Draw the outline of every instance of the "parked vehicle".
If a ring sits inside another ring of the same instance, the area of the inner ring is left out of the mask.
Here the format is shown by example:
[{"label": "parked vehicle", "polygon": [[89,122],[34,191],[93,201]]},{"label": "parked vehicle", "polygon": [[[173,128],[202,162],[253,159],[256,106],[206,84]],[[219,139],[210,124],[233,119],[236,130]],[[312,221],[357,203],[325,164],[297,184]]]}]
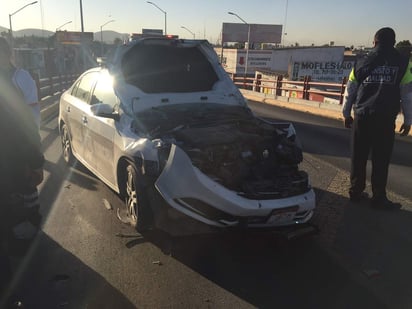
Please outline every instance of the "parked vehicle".
[{"label": "parked vehicle", "polygon": [[307,174],[297,168],[303,157],[293,126],[289,123],[275,123],[256,117],[248,107],[245,99],[220,65],[216,54],[207,41],[160,38],[145,38],[130,42],[118,48],[107,61],[106,66],[88,70],[61,96],[59,122],[64,159],[69,163],[77,159],[107,185],[125,198],[125,205],[130,222],[140,231],[156,225],[165,218],[172,220],[178,216],[185,216],[209,226],[222,228],[233,227],[254,227],[258,228],[297,225],[308,222],[312,216],[315,205],[315,196]]}]

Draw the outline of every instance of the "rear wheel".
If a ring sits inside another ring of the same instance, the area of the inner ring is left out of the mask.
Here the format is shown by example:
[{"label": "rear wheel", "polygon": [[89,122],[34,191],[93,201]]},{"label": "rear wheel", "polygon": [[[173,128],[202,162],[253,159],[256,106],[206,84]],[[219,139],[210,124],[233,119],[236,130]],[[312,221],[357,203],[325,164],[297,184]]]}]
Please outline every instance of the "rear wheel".
[{"label": "rear wheel", "polygon": [[75,159],[72,152],[72,149],[70,137],[66,124],[63,124],[62,128],[61,129],[61,139],[63,155],[64,160],[70,165],[73,165]]},{"label": "rear wheel", "polygon": [[128,164],[126,168],[126,175],[125,190],[126,192],[125,201],[130,223],[135,227],[137,231],[142,232],[147,230],[151,227],[152,223],[152,215],[148,197],[147,192],[141,181],[141,177],[139,180],[137,169],[131,164]]}]

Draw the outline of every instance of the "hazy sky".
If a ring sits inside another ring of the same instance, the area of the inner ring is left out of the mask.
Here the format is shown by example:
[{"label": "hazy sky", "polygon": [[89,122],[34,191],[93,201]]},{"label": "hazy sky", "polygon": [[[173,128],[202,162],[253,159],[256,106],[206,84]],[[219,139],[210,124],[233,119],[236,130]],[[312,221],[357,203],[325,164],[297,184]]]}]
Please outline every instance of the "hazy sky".
[{"label": "hazy sky", "polygon": [[[289,45],[297,42],[302,45],[308,45],[312,43],[316,45],[326,44],[333,40],[336,45],[370,46],[377,29],[386,26],[393,27],[397,34],[397,41],[406,40],[412,41],[412,0],[293,0],[174,0],[154,0],[155,4],[167,13],[167,33],[192,38],[190,32],[182,28],[183,26],[195,33],[196,38],[205,38],[214,43],[219,39],[223,22],[242,22],[226,12],[231,11],[237,14],[248,23],[279,24],[285,25],[284,44]],[[157,29],[164,29],[164,15],[159,9],[143,0],[82,0],[83,10],[84,31],[97,32],[103,24],[111,20],[116,20],[104,26],[102,30],[112,30],[123,33],[141,32],[142,28]],[[38,3],[29,6],[12,16],[12,24],[13,30],[36,28],[53,31],[64,23],[72,21],[60,30],[81,31],[80,0],[38,0]],[[9,15],[34,0],[1,0],[0,26],[9,28]]]}]

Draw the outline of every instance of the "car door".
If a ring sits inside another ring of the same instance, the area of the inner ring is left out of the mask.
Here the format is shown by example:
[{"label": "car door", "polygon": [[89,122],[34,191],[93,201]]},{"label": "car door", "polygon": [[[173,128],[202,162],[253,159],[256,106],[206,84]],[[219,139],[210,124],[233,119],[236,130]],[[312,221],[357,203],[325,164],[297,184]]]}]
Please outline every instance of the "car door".
[{"label": "car door", "polygon": [[84,158],[84,147],[86,140],[84,126],[87,119],[85,116],[90,106],[89,103],[91,92],[96,80],[96,72],[90,72],[83,75],[74,86],[70,95],[67,100],[69,103],[64,106],[68,125],[72,141],[72,149],[82,161]]},{"label": "car door", "polygon": [[[90,108],[87,117],[87,123],[85,126],[85,135],[88,140],[90,137],[90,142],[85,143],[85,157],[88,162],[92,162],[93,166],[96,170],[96,174],[106,182],[114,185],[115,179],[114,137],[115,131],[115,120],[108,118],[95,115]],[[113,113],[118,105],[118,99],[114,92],[112,78],[106,70],[103,70],[99,76],[91,96],[90,105],[102,104],[110,105],[112,108]]]}]

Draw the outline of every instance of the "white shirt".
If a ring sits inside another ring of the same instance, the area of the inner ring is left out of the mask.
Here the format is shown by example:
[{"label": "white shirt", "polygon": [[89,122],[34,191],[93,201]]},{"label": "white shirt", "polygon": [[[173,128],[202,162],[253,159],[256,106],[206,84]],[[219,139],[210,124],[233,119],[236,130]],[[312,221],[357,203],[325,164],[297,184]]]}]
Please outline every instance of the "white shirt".
[{"label": "white shirt", "polygon": [[19,68],[16,69],[12,78],[13,83],[22,91],[24,98],[25,102],[30,106],[33,112],[34,118],[37,125],[40,129],[40,105],[38,101],[38,97],[37,86],[34,80],[31,76],[30,73],[23,69]]}]

